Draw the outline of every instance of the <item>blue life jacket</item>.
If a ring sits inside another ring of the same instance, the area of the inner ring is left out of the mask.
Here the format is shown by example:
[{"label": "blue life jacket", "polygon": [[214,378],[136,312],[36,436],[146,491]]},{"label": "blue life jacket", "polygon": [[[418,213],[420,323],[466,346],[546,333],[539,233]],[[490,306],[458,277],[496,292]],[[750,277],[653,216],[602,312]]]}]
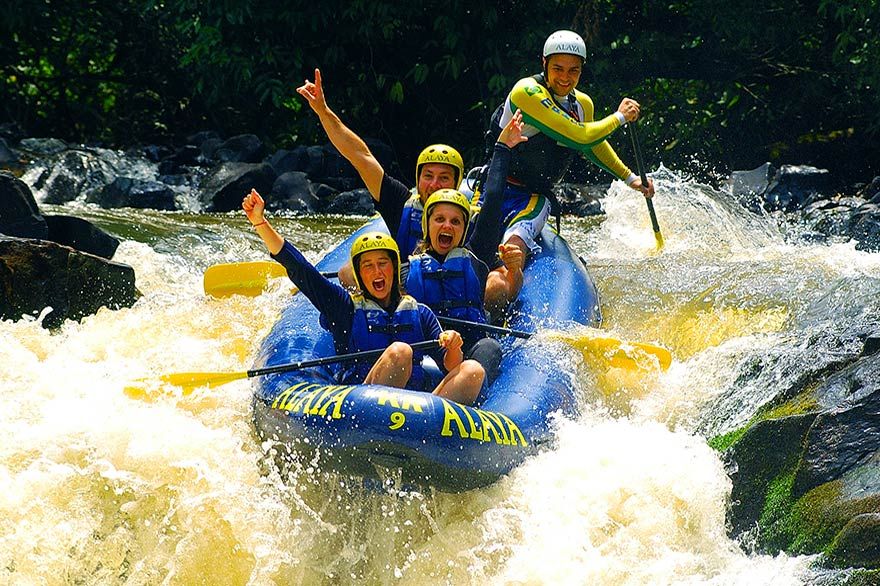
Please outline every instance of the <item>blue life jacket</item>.
[{"label": "blue life jacket", "polygon": [[[411,344],[428,339],[421,326],[417,301],[409,295],[403,295],[393,313],[388,312],[375,302],[359,295],[353,297],[355,308],[349,345],[352,352],[357,352],[385,348],[395,341],[405,342]],[[421,365],[424,352],[414,350],[412,374],[405,388],[421,391],[427,390],[425,373]],[[362,383],[376,360],[354,362],[343,374],[343,381],[349,383]]]},{"label": "blue life jacket", "polygon": [[401,220],[395,239],[402,257],[405,258],[414,252],[418,244],[422,238],[422,225],[423,205],[415,188],[411,190],[412,195],[404,205],[402,213]]},{"label": "blue life jacket", "polygon": [[428,253],[410,257],[410,265],[405,287],[408,293],[432,309],[437,315],[481,323],[487,322],[483,304],[484,289],[472,265],[472,259],[476,258],[470,250],[460,247],[452,250],[442,263]]}]

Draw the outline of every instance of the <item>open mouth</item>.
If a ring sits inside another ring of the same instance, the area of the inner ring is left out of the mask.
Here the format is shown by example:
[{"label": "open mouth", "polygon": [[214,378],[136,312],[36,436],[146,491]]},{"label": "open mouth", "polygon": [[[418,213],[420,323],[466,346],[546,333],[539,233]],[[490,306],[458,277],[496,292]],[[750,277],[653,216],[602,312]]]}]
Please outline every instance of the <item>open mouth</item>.
[{"label": "open mouth", "polygon": [[438,234],[437,239],[438,246],[445,248],[453,247],[452,246],[454,238],[452,234],[447,232],[442,232]]},{"label": "open mouth", "polygon": [[378,293],[382,293],[386,286],[386,280],[383,278],[377,278],[371,282],[373,289]]}]

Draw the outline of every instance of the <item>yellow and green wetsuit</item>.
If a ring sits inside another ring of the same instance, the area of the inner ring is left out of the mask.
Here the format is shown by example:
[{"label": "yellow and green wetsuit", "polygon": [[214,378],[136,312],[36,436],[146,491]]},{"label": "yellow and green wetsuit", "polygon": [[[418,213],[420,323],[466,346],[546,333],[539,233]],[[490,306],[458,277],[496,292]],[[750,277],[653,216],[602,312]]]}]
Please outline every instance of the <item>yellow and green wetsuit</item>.
[{"label": "yellow and green wetsuit", "polygon": [[606,139],[626,121],[621,114],[615,113],[597,121],[593,121],[594,111],[593,102],[589,96],[575,89],[564,97],[554,97],[546,86],[542,74],[522,79],[514,86],[505,102],[496,111],[492,119],[492,130],[496,138],[517,109],[521,110],[525,127],[522,134],[530,138],[514,150],[509,173],[510,179],[532,191],[551,197],[551,188],[563,177],[576,152],[621,180],[628,181],[632,179],[632,172],[619,158]]}]

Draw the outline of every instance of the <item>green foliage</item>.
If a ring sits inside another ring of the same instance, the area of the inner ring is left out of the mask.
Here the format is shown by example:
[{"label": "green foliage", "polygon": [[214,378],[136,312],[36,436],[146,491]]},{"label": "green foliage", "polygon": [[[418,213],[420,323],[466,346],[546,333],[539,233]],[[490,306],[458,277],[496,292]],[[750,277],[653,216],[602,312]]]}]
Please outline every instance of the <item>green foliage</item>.
[{"label": "green foliage", "polygon": [[[586,38],[590,55],[580,86],[594,98],[597,116],[613,112],[623,95],[635,96],[644,105],[646,160],[701,172],[756,165],[768,159],[866,168],[880,157],[876,136],[880,125],[880,53],[877,0],[819,0],[818,5],[785,0],[726,2],[719,0],[677,0],[667,3],[600,0],[555,0],[551,2],[428,1],[407,3],[359,0],[277,3],[264,0],[119,0],[111,4],[90,0],[8,0],[0,20],[0,94],[4,118],[16,122],[30,135],[52,135],[71,140],[103,140],[122,145],[138,141],[173,140],[197,130],[214,129],[228,135],[251,131],[282,147],[295,137],[309,142],[325,140],[309,108],[303,108],[294,88],[321,66],[329,102],[358,133],[390,142],[409,164],[424,143],[449,142],[463,149],[468,163],[481,163],[487,119],[517,78],[540,71],[540,50],[547,34],[558,28],[574,28]],[[631,156],[618,140],[624,159]]]}]

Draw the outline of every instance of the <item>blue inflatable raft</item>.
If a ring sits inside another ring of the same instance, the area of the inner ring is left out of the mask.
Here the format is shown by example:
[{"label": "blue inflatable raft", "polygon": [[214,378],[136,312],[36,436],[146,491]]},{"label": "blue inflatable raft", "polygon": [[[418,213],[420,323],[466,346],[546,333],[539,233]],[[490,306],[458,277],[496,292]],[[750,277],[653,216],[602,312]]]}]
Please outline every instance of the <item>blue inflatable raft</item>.
[{"label": "blue inflatable raft", "polygon": [[[257,379],[253,401],[255,425],[262,438],[278,441],[287,450],[314,457],[317,450],[320,465],[363,477],[384,478],[391,469],[404,484],[426,485],[453,492],[488,485],[524,461],[553,438],[549,416],[556,411],[572,418],[578,410],[572,378],[570,356],[554,345],[509,337],[501,339],[504,353],[499,376],[471,408],[425,393],[374,385],[337,385],[328,367],[318,367],[265,376]],[[575,323],[597,327],[601,320],[597,290],[582,262],[561,237],[546,226],[539,241],[543,250],[528,261],[523,288],[507,325],[512,329],[534,332],[537,327],[565,328]],[[334,355],[332,337],[318,325],[318,313],[303,295],[295,295],[263,343],[256,368],[266,367]],[[321,271],[334,271],[345,262],[353,239],[363,231],[385,229],[379,219],[372,221],[327,255],[317,266]]]}]

